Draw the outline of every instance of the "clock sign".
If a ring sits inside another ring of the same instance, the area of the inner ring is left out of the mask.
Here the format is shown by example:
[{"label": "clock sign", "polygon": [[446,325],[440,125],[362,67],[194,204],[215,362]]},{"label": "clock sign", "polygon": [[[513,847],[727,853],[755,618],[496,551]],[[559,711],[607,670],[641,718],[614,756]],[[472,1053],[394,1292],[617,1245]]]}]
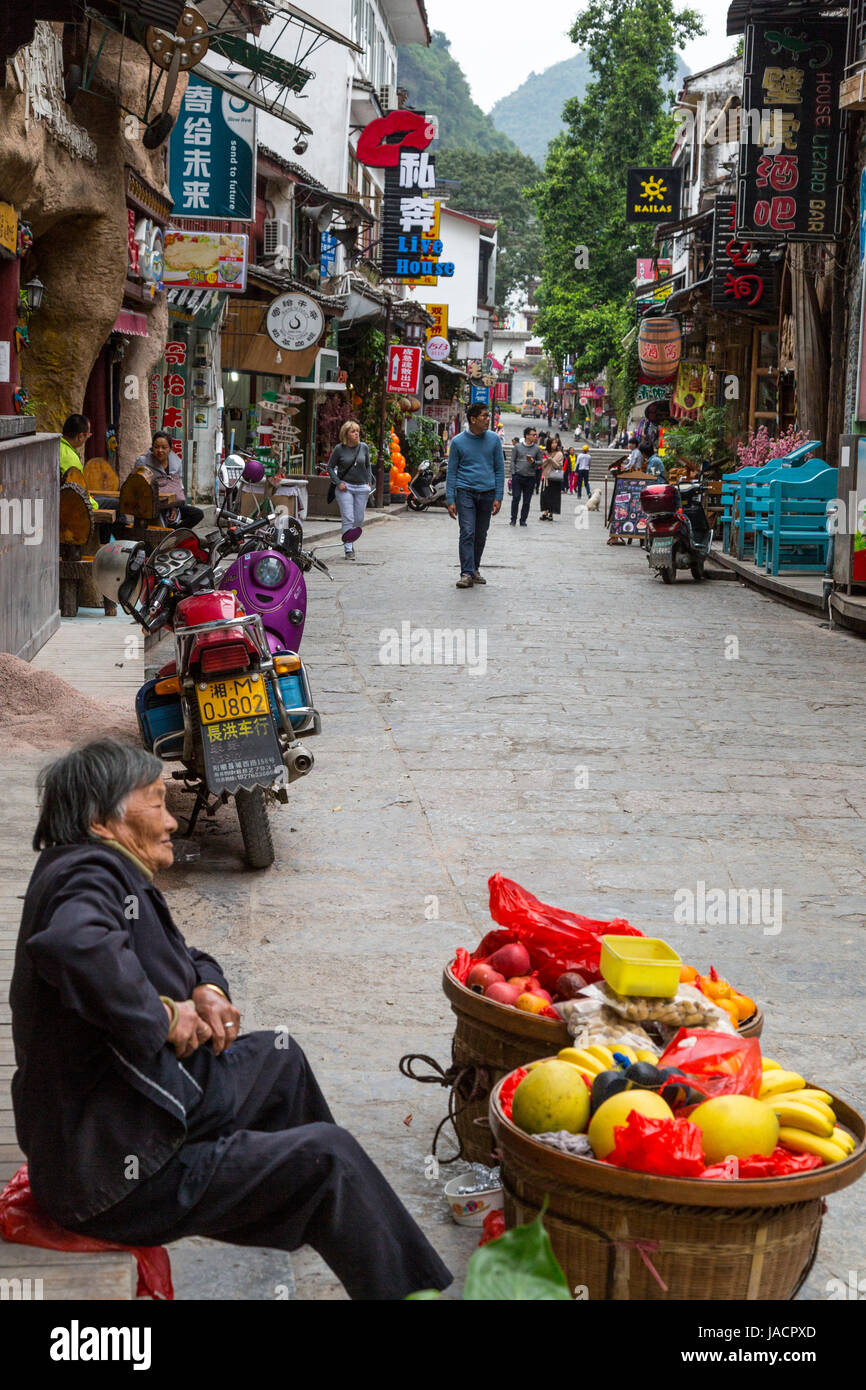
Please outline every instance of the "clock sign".
[{"label": "clock sign", "polygon": [[266,317],[267,334],[278,347],[292,351],[302,351],[313,346],[320,340],[324,327],[324,316],[320,308],[312,298],[300,293],[286,293],[273,300],[268,309]]}]

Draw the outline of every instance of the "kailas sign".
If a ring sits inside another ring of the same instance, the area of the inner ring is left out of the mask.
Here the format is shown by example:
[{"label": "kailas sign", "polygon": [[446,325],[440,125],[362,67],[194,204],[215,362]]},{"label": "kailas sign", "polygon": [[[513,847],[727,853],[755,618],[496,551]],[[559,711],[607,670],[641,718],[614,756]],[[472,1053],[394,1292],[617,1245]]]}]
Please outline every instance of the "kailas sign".
[{"label": "kailas sign", "polygon": [[737,231],[748,240],[759,238],[775,241],[825,241],[840,237],[842,224],[847,114],[838,107],[839,86],[844,72],[847,19],[816,20],[807,17],[782,25],[769,20],[748,24],[745,30],[743,108],[772,108],[772,127],[781,144],[750,140],[746,131],[741,138],[737,208]]},{"label": "kailas sign", "polygon": [[642,167],[629,167],[627,174],[627,200],[626,221],[630,223],[653,223],[678,220],[680,216],[682,173],[680,169],[671,167]]}]

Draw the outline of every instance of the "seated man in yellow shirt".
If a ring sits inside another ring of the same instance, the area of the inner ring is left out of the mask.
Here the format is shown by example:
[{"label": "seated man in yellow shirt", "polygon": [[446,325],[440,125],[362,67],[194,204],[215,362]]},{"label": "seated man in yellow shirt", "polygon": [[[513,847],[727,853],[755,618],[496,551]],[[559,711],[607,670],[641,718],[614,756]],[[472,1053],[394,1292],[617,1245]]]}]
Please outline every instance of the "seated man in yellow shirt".
[{"label": "seated man in yellow shirt", "polygon": [[[71,414],[67,418],[63,426],[60,444],[60,461],[61,483],[65,480],[66,473],[71,467],[84,471],[80,452],[87,440],[91,436],[90,423],[86,416],[79,414]],[[98,503],[90,496],[91,507],[98,511]]]}]

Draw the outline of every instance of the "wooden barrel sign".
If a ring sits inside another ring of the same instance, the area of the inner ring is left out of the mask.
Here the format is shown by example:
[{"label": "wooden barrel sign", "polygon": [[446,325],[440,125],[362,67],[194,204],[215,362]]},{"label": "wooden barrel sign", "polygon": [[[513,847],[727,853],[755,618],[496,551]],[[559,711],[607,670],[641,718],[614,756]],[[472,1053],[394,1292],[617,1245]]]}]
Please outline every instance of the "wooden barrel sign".
[{"label": "wooden barrel sign", "polygon": [[678,318],[671,316],[645,318],[640,327],[638,342],[638,353],[641,370],[646,377],[661,380],[670,378],[678,368],[682,347],[681,328]]}]

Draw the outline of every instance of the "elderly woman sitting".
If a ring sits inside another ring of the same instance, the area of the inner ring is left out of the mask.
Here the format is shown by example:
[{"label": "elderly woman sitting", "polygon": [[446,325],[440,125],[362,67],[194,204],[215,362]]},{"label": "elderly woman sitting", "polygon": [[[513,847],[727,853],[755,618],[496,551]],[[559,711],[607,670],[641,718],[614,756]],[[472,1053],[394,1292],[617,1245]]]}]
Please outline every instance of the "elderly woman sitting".
[{"label": "elderly woman sitting", "polygon": [[373,1163],[350,1135],[335,1124],[304,1054],[284,1030],[239,1035],[240,1017],[221,969],[213,957],[186,945],[154,880],[155,872],[172,865],[174,820],[166,808],[161,763],[149,753],[102,740],[72,752],[53,763],[41,777],[41,810],[33,846],[41,852],[26,894],[10,992],[17,1070],[12,1085],[18,1139],[28,1159],[32,1192],[43,1211],[69,1229],[129,1244],[154,1245],[197,1234],[236,1244],[294,1250],[307,1243],[319,1251],[354,1299],[398,1299],[417,1289],[447,1287],[452,1277]]}]

